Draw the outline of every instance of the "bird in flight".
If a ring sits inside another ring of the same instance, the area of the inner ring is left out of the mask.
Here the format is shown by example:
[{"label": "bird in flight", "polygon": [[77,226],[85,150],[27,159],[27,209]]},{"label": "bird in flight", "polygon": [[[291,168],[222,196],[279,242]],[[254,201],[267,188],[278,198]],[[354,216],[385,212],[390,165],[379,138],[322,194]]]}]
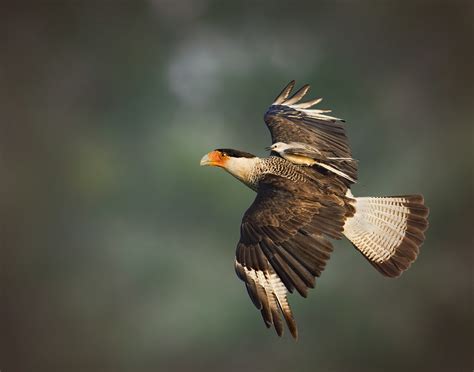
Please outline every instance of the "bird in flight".
[{"label": "bird in flight", "polygon": [[425,237],[424,232],[428,226],[428,210],[421,195],[410,195],[379,197],[354,197],[349,189],[357,180],[357,162],[353,159],[342,120],[325,114],[331,111],[311,108],[322,99],[300,102],[310,88],[307,84],[290,96],[295,84],[292,80],[277,97],[265,114],[264,119],[273,139],[269,157],[260,158],[246,152],[232,149],[217,149],[206,154],[201,160],[200,165],[221,167],[257,193],[255,200],[244,214],[240,229],[240,239],[236,248],[235,270],[238,277],[242,280],[253,303],[261,312],[265,324],[268,328],[273,325],[279,337],[283,334],[283,317],[292,336],[296,339],[298,335],[296,322],[288,302],[287,294],[296,291],[305,298],[309,288],[315,287],[315,278],[321,275],[333,249],[330,239],[348,238],[357,250],[383,275],[389,277],[398,277],[415,261]]}]

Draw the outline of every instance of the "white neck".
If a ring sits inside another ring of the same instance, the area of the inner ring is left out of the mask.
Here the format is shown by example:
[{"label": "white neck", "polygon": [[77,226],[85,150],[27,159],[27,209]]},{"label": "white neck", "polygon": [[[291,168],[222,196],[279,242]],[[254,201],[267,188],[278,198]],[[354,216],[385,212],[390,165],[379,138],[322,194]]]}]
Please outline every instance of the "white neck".
[{"label": "white neck", "polygon": [[254,171],[256,166],[259,162],[260,158],[256,157],[252,158],[247,158],[243,157],[239,158],[234,158],[230,157],[227,161],[224,169],[229,173],[251,188],[255,190],[255,185],[253,185]]}]

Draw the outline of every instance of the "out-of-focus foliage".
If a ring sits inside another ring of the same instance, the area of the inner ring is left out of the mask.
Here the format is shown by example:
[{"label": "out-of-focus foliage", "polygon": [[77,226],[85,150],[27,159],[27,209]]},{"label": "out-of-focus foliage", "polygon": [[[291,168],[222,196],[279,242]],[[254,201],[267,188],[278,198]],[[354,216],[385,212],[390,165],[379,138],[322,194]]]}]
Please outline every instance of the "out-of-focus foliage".
[{"label": "out-of-focus foliage", "polygon": [[[1,237],[0,367],[1,371],[254,371],[448,371],[472,369],[472,291],[473,48],[473,7],[470,1],[361,2],[247,3],[200,0],[135,2],[131,1],[59,1],[3,6],[0,15],[1,44],[0,65],[0,199]],[[232,268],[241,217],[255,195],[221,170],[198,167],[200,157],[213,148],[232,147],[262,155],[270,139],[262,119],[263,112],[282,87],[291,79],[313,85],[312,96],[324,96],[324,105],[346,120],[355,158],[360,159],[360,181],[353,189],[355,195],[423,193],[431,209],[430,228],[418,262],[398,280],[383,279],[347,242],[336,242],[333,257],[307,300],[290,296],[301,332],[298,343],[267,331]]]}]

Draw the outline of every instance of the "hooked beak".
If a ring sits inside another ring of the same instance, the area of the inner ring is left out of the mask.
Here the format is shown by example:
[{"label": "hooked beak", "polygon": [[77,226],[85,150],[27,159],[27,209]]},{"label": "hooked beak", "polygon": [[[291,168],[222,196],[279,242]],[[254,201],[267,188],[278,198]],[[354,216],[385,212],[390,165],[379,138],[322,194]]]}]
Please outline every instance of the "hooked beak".
[{"label": "hooked beak", "polygon": [[200,166],[203,166],[210,165],[211,162],[209,158],[209,154],[207,154],[203,156],[200,162]]},{"label": "hooked beak", "polygon": [[219,151],[215,150],[210,152],[202,157],[200,164],[202,166],[218,166],[223,167],[225,162],[225,160]]}]

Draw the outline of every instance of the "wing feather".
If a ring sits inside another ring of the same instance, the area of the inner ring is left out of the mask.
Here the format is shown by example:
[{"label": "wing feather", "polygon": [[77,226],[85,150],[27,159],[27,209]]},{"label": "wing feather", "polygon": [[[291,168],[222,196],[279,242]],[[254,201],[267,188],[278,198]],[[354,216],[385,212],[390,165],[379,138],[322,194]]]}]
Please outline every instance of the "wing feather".
[{"label": "wing feather", "polygon": [[278,335],[283,333],[281,313],[293,337],[297,338],[297,326],[287,300],[287,293],[295,290],[305,298],[309,289],[315,287],[315,278],[320,276],[333,249],[328,237],[341,239],[345,217],[348,212],[344,197],[340,198],[322,193],[318,187],[310,182],[301,184],[296,189],[292,181],[268,174],[260,183],[256,199],[244,215],[241,226],[241,237],[237,246],[235,267],[238,277],[246,283],[246,288],[253,303],[261,312],[266,326],[273,325]]},{"label": "wing feather", "polygon": [[274,101],[274,104],[278,104],[277,105],[282,103],[287,99],[295,84],[295,80],[293,80],[288,83],[288,84],[280,93],[276,98]]},{"label": "wing feather", "polygon": [[310,88],[311,87],[307,84],[301,88],[292,96],[288,99],[284,101],[285,105],[290,106],[288,105],[292,105],[300,101],[306,94]]},{"label": "wing feather", "polygon": [[[268,109],[264,117],[265,122],[271,133],[272,143],[281,142],[285,143],[298,142],[307,144],[318,150],[324,158],[352,158],[351,151],[343,122],[343,120],[325,114],[331,110],[320,110],[311,108],[315,105],[321,102],[321,98],[314,99],[307,102],[299,102],[308,91],[311,86],[305,85],[292,96],[288,98],[295,84],[292,80],[283,90],[272,105]],[[341,162],[338,166],[339,170],[355,181],[357,178],[357,162]]]}]

